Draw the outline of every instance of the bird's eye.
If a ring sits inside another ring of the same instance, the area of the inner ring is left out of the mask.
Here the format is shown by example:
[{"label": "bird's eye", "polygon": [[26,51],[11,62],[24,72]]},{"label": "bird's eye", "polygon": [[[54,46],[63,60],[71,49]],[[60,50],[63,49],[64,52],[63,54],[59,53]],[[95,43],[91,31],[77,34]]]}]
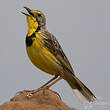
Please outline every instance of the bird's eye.
[{"label": "bird's eye", "polygon": [[38,17],[41,17],[41,14],[38,14]]}]

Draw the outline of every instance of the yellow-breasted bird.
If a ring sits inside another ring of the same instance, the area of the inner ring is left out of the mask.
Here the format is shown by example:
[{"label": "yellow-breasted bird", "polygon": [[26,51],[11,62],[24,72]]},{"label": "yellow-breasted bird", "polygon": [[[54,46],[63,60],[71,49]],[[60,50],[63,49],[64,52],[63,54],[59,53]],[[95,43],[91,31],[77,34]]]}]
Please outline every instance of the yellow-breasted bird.
[{"label": "yellow-breasted bird", "polygon": [[27,11],[28,13],[21,12],[25,15],[26,15],[28,27],[28,31],[25,42],[26,42],[26,50],[29,57],[32,63],[37,67],[43,71],[49,74],[54,75],[54,78],[53,78],[41,87],[49,87],[58,81],[62,79],[66,80],[68,84],[69,84],[76,96],[77,96],[80,101],[81,99],[79,92],[90,102],[96,101],[95,100],[96,98],[94,94],[78,79],[75,75],[71,65],[70,64],[62,49],[60,45],[54,36],[49,32],[48,31],[46,27],[46,19],[44,14],[40,11],[36,10],[32,10],[26,7],[24,7]]}]

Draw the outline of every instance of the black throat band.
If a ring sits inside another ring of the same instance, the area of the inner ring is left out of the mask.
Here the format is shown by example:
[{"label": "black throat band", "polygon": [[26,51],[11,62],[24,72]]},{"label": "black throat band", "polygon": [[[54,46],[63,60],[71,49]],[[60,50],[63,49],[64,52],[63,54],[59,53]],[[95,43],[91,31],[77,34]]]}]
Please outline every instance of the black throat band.
[{"label": "black throat band", "polygon": [[35,34],[40,31],[41,27],[39,24],[35,32],[30,36],[26,36],[25,43],[26,41],[26,46],[31,46],[33,42],[33,39],[31,39],[36,37],[36,35]]},{"label": "black throat band", "polygon": [[30,36],[26,36],[25,43],[26,41],[26,46],[31,46],[33,42],[33,39],[31,39],[36,37],[35,32]]}]

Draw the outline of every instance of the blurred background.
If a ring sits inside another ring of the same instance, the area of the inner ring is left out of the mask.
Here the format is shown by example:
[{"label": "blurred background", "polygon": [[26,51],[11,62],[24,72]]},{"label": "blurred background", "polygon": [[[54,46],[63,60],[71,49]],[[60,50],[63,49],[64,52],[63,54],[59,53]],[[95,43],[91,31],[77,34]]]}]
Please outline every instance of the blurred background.
[{"label": "blurred background", "polygon": [[[55,1],[49,0],[2,0],[0,3],[0,104],[1,104],[13,97],[19,91],[26,89],[34,89],[38,88],[46,82],[53,76],[46,74],[35,67],[31,63],[27,56],[25,48],[25,38],[27,31],[27,27],[26,20],[25,16],[21,14],[21,11],[26,11],[22,8],[25,6],[30,7],[28,8],[39,10],[46,14],[47,22],[47,27],[49,31],[54,34],[62,46],[63,49],[70,62],[73,67],[77,77],[89,88],[90,88],[97,97],[100,97],[106,101],[110,102],[110,94],[109,96],[110,90],[110,49],[110,0],[53,0]],[[51,89],[58,92],[62,98],[65,103],[72,107],[83,109],[81,104],[77,100],[68,84],[63,80],[55,84]],[[108,104],[110,109],[110,103]]]}]

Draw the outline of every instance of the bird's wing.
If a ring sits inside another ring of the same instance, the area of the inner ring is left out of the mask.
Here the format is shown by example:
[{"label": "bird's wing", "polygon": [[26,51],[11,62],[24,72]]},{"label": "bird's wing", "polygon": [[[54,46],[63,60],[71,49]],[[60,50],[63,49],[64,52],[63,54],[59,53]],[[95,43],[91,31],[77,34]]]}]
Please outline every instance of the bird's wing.
[{"label": "bird's wing", "polygon": [[68,60],[62,49],[62,48],[56,39],[52,34],[47,31],[43,31],[45,32],[42,32],[41,36],[43,37],[45,47],[47,47],[47,48],[56,58],[60,63],[60,64],[63,68],[65,71],[69,71],[70,73],[74,74],[74,72],[71,66],[71,65]]}]

